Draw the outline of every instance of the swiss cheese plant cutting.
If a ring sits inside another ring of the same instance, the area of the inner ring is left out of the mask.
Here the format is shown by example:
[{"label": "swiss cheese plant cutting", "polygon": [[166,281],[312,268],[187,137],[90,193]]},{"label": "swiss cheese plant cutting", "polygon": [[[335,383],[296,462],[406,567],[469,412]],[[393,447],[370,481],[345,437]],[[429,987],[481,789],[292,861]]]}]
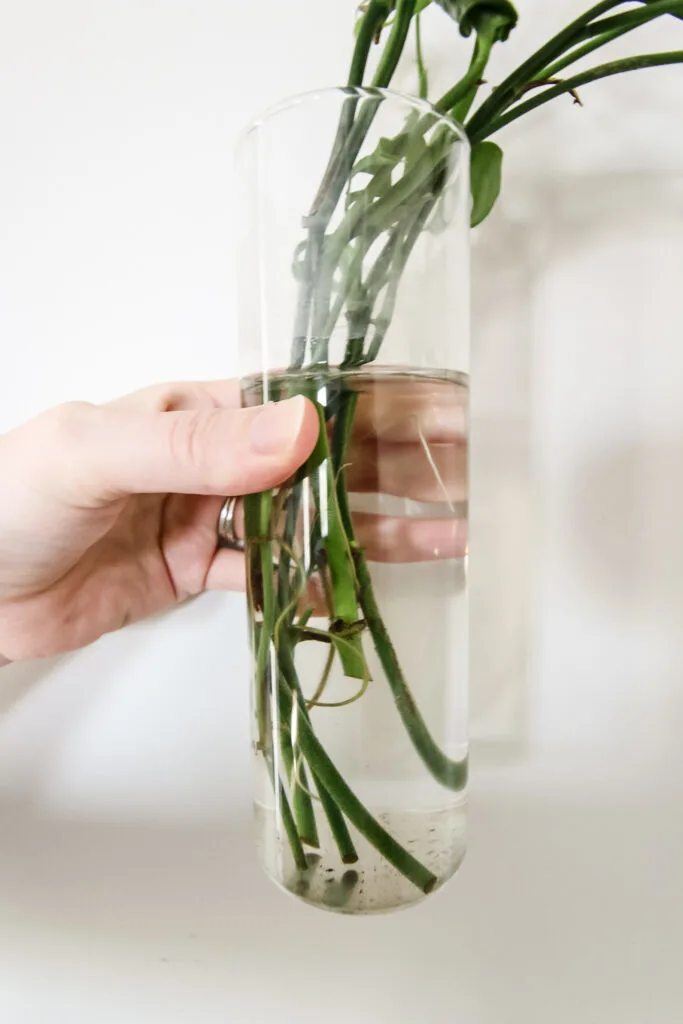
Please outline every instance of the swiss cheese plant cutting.
[{"label": "swiss cheese plant cutting", "polygon": [[[492,212],[501,187],[504,163],[500,140],[503,128],[555,99],[581,104],[593,81],[683,60],[683,49],[598,62],[599,49],[655,19],[668,18],[683,44],[683,1],[600,2],[563,28],[500,82],[488,84],[490,55],[520,29],[516,8],[506,0],[368,0],[357,13],[347,82],[284,102],[254,122],[239,144],[240,230],[238,257],[243,403],[249,406],[302,394],[314,404],[321,424],[316,449],[301,470],[279,488],[245,498],[245,533],[252,664],[252,709],[258,843],[265,870],[280,886],[314,905],[352,914],[404,907],[428,896],[452,876],[464,856],[467,761],[467,597],[469,233]],[[431,5],[459,47],[460,69],[445,93],[432,96],[419,19]],[[417,53],[416,97],[391,92],[393,75],[408,43]]]}]

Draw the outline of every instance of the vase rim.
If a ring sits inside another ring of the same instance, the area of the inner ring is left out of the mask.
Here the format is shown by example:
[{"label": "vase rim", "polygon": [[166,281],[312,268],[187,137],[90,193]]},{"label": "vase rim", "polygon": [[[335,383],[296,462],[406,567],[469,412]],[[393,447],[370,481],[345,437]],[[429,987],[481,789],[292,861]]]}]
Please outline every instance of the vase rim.
[{"label": "vase rim", "polygon": [[252,118],[238,134],[235,146],[237,150],[251,133],[279,114],[305,102],[337,93],[360,98],[382,97],[382,99],[399,101],[413,109],[434,116],[435,123],[443,123],[449,126],[462,144],[469,148],[470,144],[468,135],[463,125],[449,114],[438,111],[431,102],[406,92],[384,88],[364,86],[326,86],[289,95],[269,106]]}]

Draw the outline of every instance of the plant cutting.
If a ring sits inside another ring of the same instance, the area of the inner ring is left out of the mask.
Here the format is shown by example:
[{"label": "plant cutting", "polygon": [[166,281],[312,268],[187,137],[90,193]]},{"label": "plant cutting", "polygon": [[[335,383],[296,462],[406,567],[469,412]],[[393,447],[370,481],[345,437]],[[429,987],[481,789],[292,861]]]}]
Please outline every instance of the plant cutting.
[{"label": "plant cutting", "polygon": [[[252,698],[258,840],[265,871],[283,888],[314,905],[351,914],[406,907],[438,889],[457,869],[465,850],[467,641],[468,233],[490,214],[500,191],[503,153],[495,137],[509,124],[560,96],[581,104],[584,88],[603,77],[683,61],[683,50],[641,55],[570,70],[604,46],[658,18],[683,19],[683,0],[603,1],[578,17],[491,89],[484,78],[491,54],[517,28],[518,12],[508,0],[369,0],[360,8],[347,84],[288,101],[255,122],[241,140],[240,335],[245,405],[304,395],[316,405],[321,426],[316,450],[297,475],[276,490],[245,498],[247,590],[253,668]],[[419,19],[428,6],[439,7],[445,26],[464,38],[462,68],[445,94],[431,98]],[[414,35],[420,95],[411,98],[388,90],[410,35]]]}]

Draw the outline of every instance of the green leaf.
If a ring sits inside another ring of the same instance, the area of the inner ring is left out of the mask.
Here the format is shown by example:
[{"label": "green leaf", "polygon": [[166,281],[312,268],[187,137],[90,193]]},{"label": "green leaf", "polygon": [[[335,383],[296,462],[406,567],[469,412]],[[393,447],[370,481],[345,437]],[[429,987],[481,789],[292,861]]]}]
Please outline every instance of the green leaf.
[{"label": "green leaf", "polygon": [[472,207],[471,214],[471,227],[477,226],[489,215],[498,197],[501,186],[503,152],[497,144],[489,141],[485,141],[476,144],[472,149],[470,170],[471,180]]},{"label": "green leaf", "polygon": [[518,22],[518,13],[510,0],[435,0],[452,18],[458,22],[462,36],[468,37],[473,30],[478,31],[484,20],[497,20],[496,35],[498,40],[505,41]]},{"label": "green leaf", "polygon": [[352,170],[353,175],[360,173],[366,173],[374,175],[387,168],[391,168],[396,162],[394,157],[382,152],[378,148],[375,152],[363,158],[356,163]]},{"label": "green leaf", "polygon": [[368,678],[369,674],[362,646],[361,637],[358,635],[346,638],[332,634],[332,641],[342,664],[343,670],[346,677],[364,680]]},{"label": "green leaf", "polygon": [[381,137],[377,147],[377,151],[388,159],[394,159],[402,156],[405,151],[406,143],[406,137],[402,132],[393,138],[385,137]]},{"label": "green leaf", "polygon": [[388,167],[378,172],[372,179],[365,190],[366,194],[371,198],[381,197],[391,187],[392,181],[391,172],[391,168]]}]

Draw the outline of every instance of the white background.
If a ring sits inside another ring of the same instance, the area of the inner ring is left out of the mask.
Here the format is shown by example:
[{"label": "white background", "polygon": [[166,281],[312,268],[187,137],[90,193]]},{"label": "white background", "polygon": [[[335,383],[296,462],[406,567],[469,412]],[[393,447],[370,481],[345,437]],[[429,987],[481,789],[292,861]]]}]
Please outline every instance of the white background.
[{"label": "white background", "polygon": [[[7,1024],[206,1024],[462,1022],[466,1024],[675,1024],[683,1014],[683,472],[681,293],[683,274],[683,69],[674,68],[585,88],[583,110],[561,101],[506,134],[507,190],[495,214],[476,238],[474,271],[473,666],[474,748],[470,853],[450,888],[416,910],[383,919],[348,920],[313,912],[278,893],[259,872],[251,845],[243,603],[215,595],[60,661],[10,667],[0,677],[0,1020]],[[353,0],[25,0],[0,2],[0,430],[63,398],[101,399],[155,380],[230,375],[236,367],[231,249],[231,153],[236,133],[251,116],[288,93],[342,81],[348,59]],[[577,0],[520,0],[522,24],[489,73],[491,81],[585,5]],[[469,52],[436,10],[425,31],[444,85]],[[683,25],[670,21],[640,34],[641,49],[683,48]],[[400,84],[414,89],[414,73],[406,66]]]}]

